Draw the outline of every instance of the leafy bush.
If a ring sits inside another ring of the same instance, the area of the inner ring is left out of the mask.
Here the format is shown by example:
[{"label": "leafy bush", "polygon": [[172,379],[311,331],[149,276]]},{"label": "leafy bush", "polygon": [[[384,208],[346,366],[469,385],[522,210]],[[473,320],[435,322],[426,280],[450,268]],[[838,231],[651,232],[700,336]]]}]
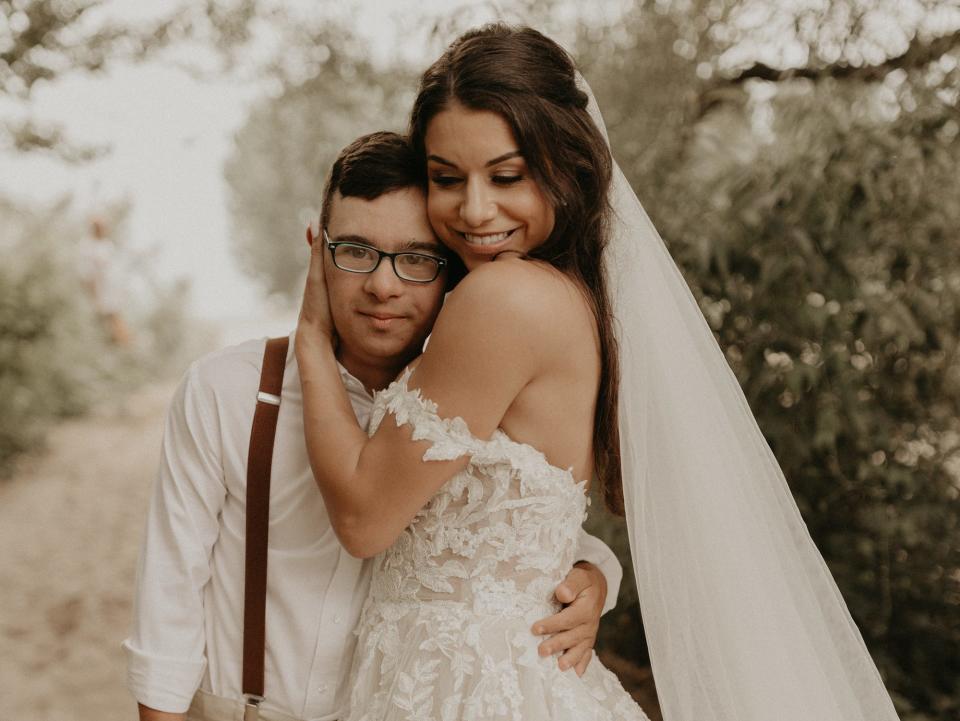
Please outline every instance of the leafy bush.
[{"label": "leafy bush", "polygon": [[75,240],[84,223],[62,202],[44,210],[28,209],[0,200],[0,247],[4,260],[0,268],[0,397],[4,398],[4,411],[0,416],[0,476],[9,474],[13,457],[42,443],[46,429],[54,420],[81,414],[102,396],[125,390],[184,365],[187,358],[198,353],[198,339],[203,339],[186,315],[187,289],[180,285],[150,284],[150,305],[125,309],[126,321],[133,327],[133,343],[123,346],[112,343],[106,326],[96,310],[80,269]]},{"label": "leafy bush", "polygon": [[[64,228],[62,223],[41,224],[38,218],[8,205],[2,208],[4,235],[2,239],[4,260],[0,268],[0,393],[5,400],[5,411],[0,417],[0,468],[5,467],[14,455],[37,444],[42,437],[43,429],[50,419],[77,414],[87,408],[104,376],[103,359],[107,340],[99,330],[92,307],[71,264],[70,252],[55,240]],[[58,218],[63,204],[49,212],[49,218]]]},{"label": "leafy bush", "polygon": [[[960,714],[960,477],[956,463],[960,441],[960,197],[956,122],[950,107],[917,87],[909,91],[920,111],[901,108],[890,87],[797,84],[778,93],[770,103],[752,102],[714,114],[699,125],[692,149],[648,206],[707,316],[786,475],[805,520],[838,583],[904,719],[950,719]],[[638,611],[629,584],[620,612],[608,625],[606,641],[623,654],[644,660],[635,650],[638,636],[627,633]],[[616,523],[600,518],[594,522],[626,556],[626,539]],[[769,121],[765,143],[749,122],[759,116]]]}]

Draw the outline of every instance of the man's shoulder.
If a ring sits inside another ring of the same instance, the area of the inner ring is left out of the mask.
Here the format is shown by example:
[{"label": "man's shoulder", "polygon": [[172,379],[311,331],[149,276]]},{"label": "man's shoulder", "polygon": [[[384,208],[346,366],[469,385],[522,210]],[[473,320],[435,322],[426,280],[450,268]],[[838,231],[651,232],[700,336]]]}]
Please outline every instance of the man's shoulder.
[{"label": "man's shoulder", "polygon": [[238,393],[249,395],[250,390],[254,393],[258,387],[266,338],[257,338],[211,352],[193,361],[188,369],[186,382],[219,398],[229,397]]}]

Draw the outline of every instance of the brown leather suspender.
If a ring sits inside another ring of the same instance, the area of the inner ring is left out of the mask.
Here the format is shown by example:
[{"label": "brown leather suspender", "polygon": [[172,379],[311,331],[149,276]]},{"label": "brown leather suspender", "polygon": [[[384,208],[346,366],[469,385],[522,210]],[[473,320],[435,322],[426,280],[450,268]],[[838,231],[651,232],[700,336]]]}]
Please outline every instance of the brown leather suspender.
[{"label": "brown leather suspender", "polygon": [[251,430],[247,469],[246,514],[246,557],[243,650],[243,674],[242,687],[246,703],[244,721],[258,718],[259,706],[264,694],[265,616],[267,574],[267,553],[271,468],[283,377],[289,341],[288,337],[268,339],[265,347],[256,407]]}]

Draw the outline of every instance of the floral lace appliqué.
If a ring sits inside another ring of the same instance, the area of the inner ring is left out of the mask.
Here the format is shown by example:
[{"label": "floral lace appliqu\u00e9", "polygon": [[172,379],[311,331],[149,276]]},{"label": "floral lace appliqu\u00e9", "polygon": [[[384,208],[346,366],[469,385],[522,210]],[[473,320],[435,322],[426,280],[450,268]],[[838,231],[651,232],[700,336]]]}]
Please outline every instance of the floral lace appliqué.
[{"label": "floral lace appliqu\u00e9", "polygon": [[390,548],[375,559],[371,588],[357,631],[358,645],[349,681],[350,705],[347,721],[491,721],[495,720],[648,721],[646,717],[613,676],[594,658],[583,677],[559,670],[555,658],[541,658],[537,651],[539,639],[529,631],[533,622],[558,610],[553,593],[574,561],[578,534],[587,509],[583,482],[576,483],[570,471],[551,466],[540,451],[515,441],[498,429],[487,442],[472,435],[462,418],[440,419],[435,404],[407,386],[409,370],[376,397],[370,423],[370,435],[391,414],[398,425],[410,425],[413,439],[430,442],[423,460],[451,460],[469,455],[468,466],[443,486]]}]

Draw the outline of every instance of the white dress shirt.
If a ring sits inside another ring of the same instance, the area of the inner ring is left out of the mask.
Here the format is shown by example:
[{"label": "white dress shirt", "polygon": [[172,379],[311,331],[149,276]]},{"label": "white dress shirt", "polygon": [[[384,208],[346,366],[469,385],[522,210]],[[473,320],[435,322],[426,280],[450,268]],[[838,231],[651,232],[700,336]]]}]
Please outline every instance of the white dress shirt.
[{"label": "white dress shirt", "polygon": [[[128,685],[140,704],[167,712],[186,712],[198,687],[225,698],[241,698],[245,547],[246,460],[265,341],[259,338],[212,354],[192,363],[175,395],[167,417],[159,469],[148,513],[138,569],[133,628],[124,645],[128,661]],[[291,335],[276,433],[270,496],[264,707],[298,718],[320,721],[336,718],[346,696],[337,693],[349,670],[355,641],[353,632],[369,587],[369,563],[348,555],[336,538],[311,472],[303,435],[301,390]],[[607,611],[614,606],[623,572],[614,554],[599,540],[582,532],[579,557],[598,566],[608,580]],[[360,425],[367,426],[373,396],[341,366],[341,376]]]}]

